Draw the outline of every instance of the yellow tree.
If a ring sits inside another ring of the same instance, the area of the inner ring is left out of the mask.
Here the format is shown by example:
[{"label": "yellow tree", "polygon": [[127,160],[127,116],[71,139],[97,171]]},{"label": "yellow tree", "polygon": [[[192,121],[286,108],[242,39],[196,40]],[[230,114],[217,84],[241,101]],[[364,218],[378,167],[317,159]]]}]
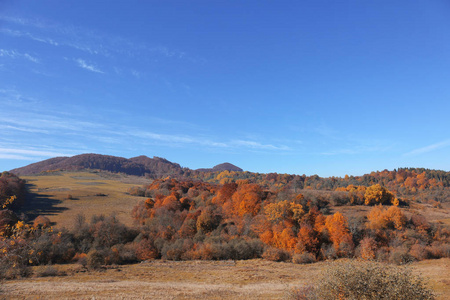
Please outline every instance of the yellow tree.
[{"label": "yellow tree", "polygon": [[390,192],[384,187],[383,188],[380,184],[376,184],[371,186],[366,189],[364,195],[365,205],[386,204],[391,204],[394,199],[394,195]]}]

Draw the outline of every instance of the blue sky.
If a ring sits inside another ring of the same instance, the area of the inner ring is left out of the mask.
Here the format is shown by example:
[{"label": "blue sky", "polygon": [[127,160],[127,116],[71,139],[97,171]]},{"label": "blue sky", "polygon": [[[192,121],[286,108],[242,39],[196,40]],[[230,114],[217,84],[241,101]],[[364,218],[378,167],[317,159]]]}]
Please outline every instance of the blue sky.
[{"label": "blue sky", "polygon": [[423,167],[450,171],[450,3],[446,0],[406,1],[169,1],[60,1],[54,0],[28,1],[0,1],[0,170],[7,170],[56,156],[69,156],[84,153],[97,153],[128,157],[142,155],[162,157],[193,169],[229,162],[249,171],[332,176],[361,175],[372,171],[402,167]]}]

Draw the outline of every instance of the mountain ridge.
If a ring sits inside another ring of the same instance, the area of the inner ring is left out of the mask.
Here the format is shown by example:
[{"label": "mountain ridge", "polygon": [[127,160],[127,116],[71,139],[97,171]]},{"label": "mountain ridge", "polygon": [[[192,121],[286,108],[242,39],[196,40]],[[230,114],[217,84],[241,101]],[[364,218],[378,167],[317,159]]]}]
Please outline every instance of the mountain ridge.
[{"label": "mountain ridge", "polygon": [[84,169],[97,169],[117,173],[124,173],[129,175],[142,176],[157,178],[172,175],[182,175],[186,173],[193,172],[210,171],[214,172],[219,171],[242,171],[242,169],[230,163],[223,163],[210,168],[193,170],[188,168],[182,167],[177,163],[172,162],[164,158],[155,156],[152,158],[142,155],[134,157],[128,159],[123,157],[91,153],[87,153],[68,157],[56,157],[30,164],[26,166],[10,170],[10,172],[19,176],[38,174],[44,172],[57,170],[76,171]]}]

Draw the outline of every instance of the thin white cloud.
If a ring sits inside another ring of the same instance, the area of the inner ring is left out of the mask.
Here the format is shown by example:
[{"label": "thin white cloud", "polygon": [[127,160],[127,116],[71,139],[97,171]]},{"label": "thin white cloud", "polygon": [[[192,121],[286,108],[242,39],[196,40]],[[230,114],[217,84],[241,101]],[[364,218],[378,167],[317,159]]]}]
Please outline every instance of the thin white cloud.
[{"label": "thin white cloud", "polygon": [[42,157],[42,156],[47,157],[66,156],[70,156],[74,154],[72,154],[64,153],[56,151],[42,150],[26,149],[6,148],[0,148],[0,155],[18,155],[37,156]]},{"label": "thin white cloud", "polygon": [[183,135],[159,134],[161,133],[139,131],[133,130],[127,131],[127,135],[136,137],[141,139],[148,140],[158,141],[179,146],[183,144],[191,144],[214,148],[245,149],[270,150],[271,151],[288,151],[292,150],[290,147],[283,145],[276,146],[271,144],[265,144],[253,141],[237,140],[226,142],[218,141],[214,141],[208,138]]},{"label": "thin white cloud", "polygon": [[92,72],[104,74],[105,73],[93,65],[86,63],[86,61],[82,59],[77,59],[76,61],[78,64],[78,66],[84,69],[88,70]]},{"label": "thin white cloud", "polygon": [[27,53],[26,54],[25,52],[24,57],[30,61],[35,63],[39,63],[39,60],[35,57],[32,56]]},{"label": "thin white cloud", "polygon": [[26,31],[17,30],[13,30],[8,28],[0,28],[0,33],[2,33],[15,37],[23,37],[28,38],[35,41],[47,44],[54,46],[60,46],[60,44],[56,41],[50,38],[46,38],[39,36],[36,35]]},{"label": "thin white cloud", "polygon": [[8,154],[0,153],[0,159],[17,160],[33,160],[37,159],[35,157],[23,156],[24,155]]},{"label": "thin white cloud", "polygon": [[60,151],[56,149],[47,149],[27,148],[23,147],[19,148],[15,147],[4,147],[0,146],[0,159],[22,160],[26,160],[33,161],[40,160],[52,157],[72,156],[78,153],[77,151],[71,151],[64,150],[66,151]]},{"label": "thin white cloud", "polygon": [[50,26],[40,20],[34,19],[34,20],[26,18],[23,18],[15,16],[8,16],[1,14],[0,15],[0,20],[10,23],[12,23],[24,26],[31,26],[39,28],[45,28]]},{"label": "thin white cloud", "polygon": [[424,154],[430,152],[446,147],[450,146],[450,139],[423,147],[415,149],[409,152],[404,154],[406,156],[412,156]]},{"label": "thin white cloud", "polygon": [[39,59],[27,53],[21,53],[15,50],[12,50],[0,49],[0,57],[8,57],[14,59],[25,59],[35,63],[39,63]]},{"label": "thin white cloud", "polygon": [[[185,52],[160,45],[156,46],[142,42],[138,42],[118,36],[114,36],[84,28],[62,24],[51,23],[40,20],[32,20],[24,18],[5,16],[0,15],[0,20],[4,21],[6,25],[12,25],[13,29],[9,26],[0,29],[0,32],[11,36],[28,38],[35,41],[55,46],[65,46],[95,55],[102,55],[106,57],[110,57],[114,55],[120,56],[125,55],[133,57],[138,55],[143,58],[148,57],[153,59],[155,55],[175,59],[185,59],[194,63],[199,62],[204,63],[205,59],[189,57]],[[47,37],[52,35],[52,38]]]},{"label": "thin white cloud", "polygon": [[253,141],[237,140],[232,142],[232,145],[239,146],[247,147],[249,148],[265,150],[285,150],[283,151],[289,150],[293,150],[289,147],[284,145],[278,146],[277,146],[270,144],[264,144],[257,142]]},{"label": "thin white cloud", "polygon": [[[102,114],[98,115],[82,110],[75,114],[73,107],[59,107],[57,111],[45,105],[45,101],[30,99],[16,90],[0,89],[0,102],[6,109],[0,112],[0,141],[6,141],[12,135],[18,138],[14,139],[17,144],[2,149],[26,149],[31,147],[39,148],[41,144],[61,148],[77,140],[77,144],[68,147],[72,149],[81,149],[90,145],[88,149],[101,149],[107,147],[136,148],[147,148],[149,144],[158,146],[177,147],[192,149],[219,149],[229,151],[250,151],[261,150],[274,152],[291,151],[290,147],[278,144],[264,142],[259,138],[249,138],[225,140],[217,140],[212,133],[205,135],[201,128],[196,128],[193,124],[157,118],[148,118],[156,129],[150,131],[130,125],[121,125],[113,122],[110,118],[104,121]],[[29,156],[31,152],[17,152],[12,151],[2,154]],[[45,153],[35,152],[34,155],[53,156],[59,151],[49,151],[53,153]],[[122,115],[122,118],[127,118],[132,122],[132,116]],[[165,128],[164,133],[157,128]],[[114,116],[120,113],[112,111]],[[182,134],[183,131],[190,134]]]},{"label": "thin white cloud", "polygon": [[42,133],[47,134],[50,132],[46,130],[35,129],[31,128],[20,127],[8,125],[0,125],[0,129],[5,130],[12,130],[25,132],[32,133]]}]

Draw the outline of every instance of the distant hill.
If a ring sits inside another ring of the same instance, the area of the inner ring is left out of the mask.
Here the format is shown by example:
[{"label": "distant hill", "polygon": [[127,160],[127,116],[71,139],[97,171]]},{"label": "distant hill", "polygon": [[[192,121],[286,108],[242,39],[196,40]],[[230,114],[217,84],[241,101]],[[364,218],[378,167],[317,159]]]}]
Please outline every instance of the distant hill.
[{"label": "distant hill", "polygon": [[[59,170],[74,171],[85,169],[95,169],[118,173],[124,173],[129,175],[144,176],[155,178],[165,177],[170,175],[175,176],[182,176],[186,173],[196,172],[180,166],[179,164],[171,162],[163,158],[157,157],[150,158],[144,155],[128,159],[121,157],[96,154],[82,154],[71,157],[58,157],[49,159],[11,170],[10,172],[19,176],[26,175],[38,174],[43,172]],[[213,172],[226,170],[233,171],[241,171],[243,170],[229,163],[224,163],[216,166],[211,169],[202,169]]]},{"label": "distant hill", "polygon": [[212,168],[205,168],[197,169],[196,171],[206,172],[210,172],[225,171],[225,170],[230,171],[242,172],[243,170],[240,168],[230,163],[223,163],[218,165],[217,165]]}]

